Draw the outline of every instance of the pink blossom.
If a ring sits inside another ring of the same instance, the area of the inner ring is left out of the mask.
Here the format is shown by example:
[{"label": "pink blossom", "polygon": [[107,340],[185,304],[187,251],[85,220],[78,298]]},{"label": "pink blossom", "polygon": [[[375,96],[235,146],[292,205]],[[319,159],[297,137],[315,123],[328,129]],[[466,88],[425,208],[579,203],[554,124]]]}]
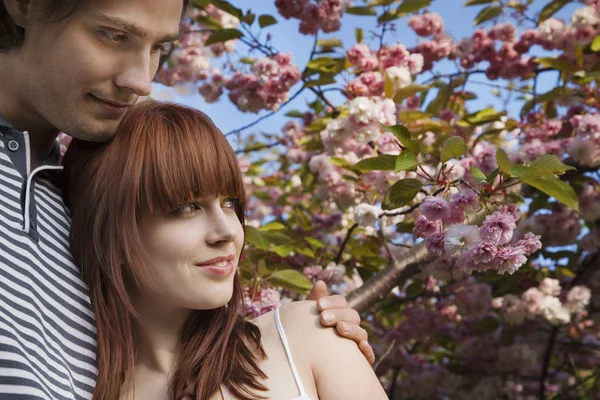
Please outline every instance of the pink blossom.
[{"label": "pink blossom", "polygon": [[444,247],[446,252],[452,255],[459,251],[470,250],[478,246],[481,241],[481,237],[477,226],[459,224],[455,224],[450,226],[446,233],[446,236],[444,240]]},{"label": "pink blossom", "polygon": [[244,287],[244,295],[243,299],[244,305],[248,318],[255,318],[265,313],[273,310],[280,305],[280,292],[271,287],[260,288],[259,287],[255,293],[251,287]]},{"label": "pink blossom", "polygon": [[499,274],[503,274],[505,273],[512,274],[520,268],[527,260],[522,247],[505,246],[498,253],[494,264],[498,264],[495,268]]},{"label": "pink blossom", "polygon": [[526,255],[530,255],[542,248],[542,244],[540,240],[540,236],[534,234],[530,232],[526,232],[523,239],[519,240],[515,245],[523,248]]},{"label": "pink blossom", "polygon": [[491,215],[487,216],[481,228],[481,235],[483,239],[495,244],[502,245],[510,242],[512,238],[514,229],[516,229],[516,222],[513,216],[506,213],[502,213],[497,211]]},{"label": "pink blossom", "polygon": [[442,256],[445,252],[445,244],[446,232],[439,233],[431,234],[425,238],[425,243],[426,247],[429,252],[430,253],[437,256]]},{"label": "pink blossom", "polygon": [[419,215],[415,221],[413,231],[413,235],[417,238],[425,238],[433,234],[439,233],[441,229],[440,221],[433,221],[428,219],[423,215]]},{"label": "pink blossom", "polygon": [[[472,249],[469,255],[471,258],[472,264],[477,266],[480,265],[493,264],[499,251],[498,247],[494,244],[486,241],[481,241],[478,246]],[[489,266],[485,268],[492,267],[492,265],[487,265]]]},{"label": "pink blossom", "polygon": [[282,16],[287,19],[294,18],[300,18],[305,7],[306,7],[310,0],[275,0],[275,5]]},{"label": "pink blossom", "polygon": [[459,207],[469,212],[474,211],[479,208],[479,201],[477,193],[470,189],[466,189],[458,192],[452,195],[450,203],[450,207]]},{"label": "pink blossom", "polygon": [[514,24],[508,23],[502,23],[493,27],[489,32],[489,37],[494,40],[497,40],[505,42],[514,42],[516,38],[516,28]]},{"label": "pink blossom", "polygon": [[482,317],[490,309],[492,300],[492,290],[489,284],[483,283],[475,283],[467,286],[457,293],[455,297],[459,312],[463,314],[475,317]]},{"label": "pink blossom", "polygon": [[437,220],[445,218],[449,215],[450,210],[448,204],[445,200],[440,197],[428,197],[419,208],[424,215],[430,220]]},{"label": "pink blossom", "polygon": [[425,37],[437,34],[443,32],[444,28],[444,24],[442,19],[440,15],[435,13],[425,13],[421,15],[414,15],[409,18],[408,23],[411,28],[420,36]]},{"label": "pink blossom", "polygon": [[449,206],[448,209],[449,210],[446,216],[442,218],[442,222],[443,222],[445,226],[449,226],[453,224],[463,224],[465,217],[465,211],[462,207]]},{"label": "pink blossom", "polygon": [[367,45],[361,44],[354,44],[346,53],[348,60],[353,66],[359,70],[364,71],[372,71],[376,69],[379,65],[379,61],[376,57],[372,55],[370,50]]}]

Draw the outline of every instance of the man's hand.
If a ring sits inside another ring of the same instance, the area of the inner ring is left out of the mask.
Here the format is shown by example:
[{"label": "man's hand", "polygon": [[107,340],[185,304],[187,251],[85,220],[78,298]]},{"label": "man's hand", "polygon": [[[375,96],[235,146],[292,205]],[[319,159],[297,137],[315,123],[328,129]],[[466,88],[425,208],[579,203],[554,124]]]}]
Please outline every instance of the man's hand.
[{"label": "man's hand", "polygon": [[372,348],[368,342],[368,336],[366,330],[360,327],[360,316],[356,310],[349,308],[346,299],[341,295],[326,296],[327,290],[326,284],[322,281],[317,281],[308,296],[307,300],[317,301],[317,306],[320,313],[320,320],[322,325],[329,327],[335,326],[338,333],[342,336],[355,341],[358,345],[361,351],[371,365],[373,365],[375,360],[375,356]]}]

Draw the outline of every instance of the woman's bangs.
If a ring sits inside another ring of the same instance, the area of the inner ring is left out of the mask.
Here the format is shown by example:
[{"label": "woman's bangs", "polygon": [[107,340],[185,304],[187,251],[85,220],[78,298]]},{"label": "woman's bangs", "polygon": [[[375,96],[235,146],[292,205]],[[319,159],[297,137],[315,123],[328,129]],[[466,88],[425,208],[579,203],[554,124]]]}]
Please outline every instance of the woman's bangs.
[{"label": "woman's bangs", "polygon": [[140,191],[141,207],[154,214],[162,214],[170,212],[187,202],[210,196],[230,196],[238,198],[245,204],[243,183],[238,163],[232,148],[224,136],[207,117],[197,111],[185,109],[181,112],[169,112],[161,118],[162,129],[156,129],[148,134],[148,140],[153,142],[152,146],[146,146]]}]

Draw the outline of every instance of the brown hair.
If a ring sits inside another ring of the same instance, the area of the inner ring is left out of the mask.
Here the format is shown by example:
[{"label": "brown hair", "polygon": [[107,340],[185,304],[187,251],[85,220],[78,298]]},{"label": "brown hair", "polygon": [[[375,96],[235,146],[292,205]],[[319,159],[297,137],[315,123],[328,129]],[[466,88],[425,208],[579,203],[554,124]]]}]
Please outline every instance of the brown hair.
[{"label": "brown hair", "polygon": [[[4,0],[0,0],[0,52],[5,52],[20,47],[23,42],[25,35],[25,29],[15,24],[10,17],[4,3]],[[44,22],[49,23],[58,22],[67,18],[75,12],[82,0],[37,0],[37,2],[43,1],[43,7],[39,10],[45,18]],[[190,0],[183,0],[183,14],[187,8]]]},{"label": "brown hair", "polygon": [[[124,383],[130,382],[134,364],[134,346],[131,320],[137,316],[127,289],[132,285],[153,284],[145,264],[146,256],[138,229],[140,217],[144,212],[159,213],[171,212],[183,203],[210,195],[234,196],[242,200],[236,214],[243,225],[246,202],[242,178],[235,154],[227,140],[207,116],[196,110],[172,104],[148,101],[135,106],[126,114],[113,139],[107,143],[91,143],[73,139],[63,161],[65,168],[63,190],[72,214],[70,241],[74,258],[88,287],[97,322],[97,360],[99,369],[95,395],[96,399],[113,400],[118,398]],[[267,390],[258,380],[266,377],[257,364],[266,357],[262,347],[260,329],[242,317],[242,289],[236,272],[233,295],[228,305],[214,310],[194,311],[181,332],[182,347],[169,387],[169,398],[180,399],[189,396],[194,399],[208,399],[223,383],[237,397],[249,400],[259,398],[253,391]]]}]

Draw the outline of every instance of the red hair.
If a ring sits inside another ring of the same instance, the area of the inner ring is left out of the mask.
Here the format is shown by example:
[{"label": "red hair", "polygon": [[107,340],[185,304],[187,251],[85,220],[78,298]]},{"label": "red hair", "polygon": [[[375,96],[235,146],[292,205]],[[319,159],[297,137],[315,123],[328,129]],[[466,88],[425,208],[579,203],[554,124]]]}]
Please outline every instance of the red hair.
[{"label": "red hair", "polygon": [[[73,139],[63,161],[65,168],[63,190],[72,214],[70,242],[73,255],[88,287],[97,322],[97,347],[98,377],[94,398],[104,400],[113,400],[118,398],[125,383],[130,382],[134,366],[134,344],[132,320],[137,315],[128,290],[132,285],[155,284],[148,274],[146,254],[138,230],[141,215],[147,211],[158,214],[170,212],[185,202],[212,195],[234,196],[242,200],[236,214],[244,225],[245,195],[241,173],[235,154],[227,140],[207,116],[196,110],[168,103],[145,102],[133,107],[125,116],[111,142],[100,144]],[[194,399],[207,399],[216,393],[222,383],[237,397],[250,400],[260,397],[253,392],[267,389],[258,380],[267,378],[257,364],[265,357],[259,328],[242,317],[242,289],[236,272],[233,295],[228,305],[214,310],[194,311],[181,332],[182,347],[169,386],[169,398],[180,399],[189,396]]]}]

